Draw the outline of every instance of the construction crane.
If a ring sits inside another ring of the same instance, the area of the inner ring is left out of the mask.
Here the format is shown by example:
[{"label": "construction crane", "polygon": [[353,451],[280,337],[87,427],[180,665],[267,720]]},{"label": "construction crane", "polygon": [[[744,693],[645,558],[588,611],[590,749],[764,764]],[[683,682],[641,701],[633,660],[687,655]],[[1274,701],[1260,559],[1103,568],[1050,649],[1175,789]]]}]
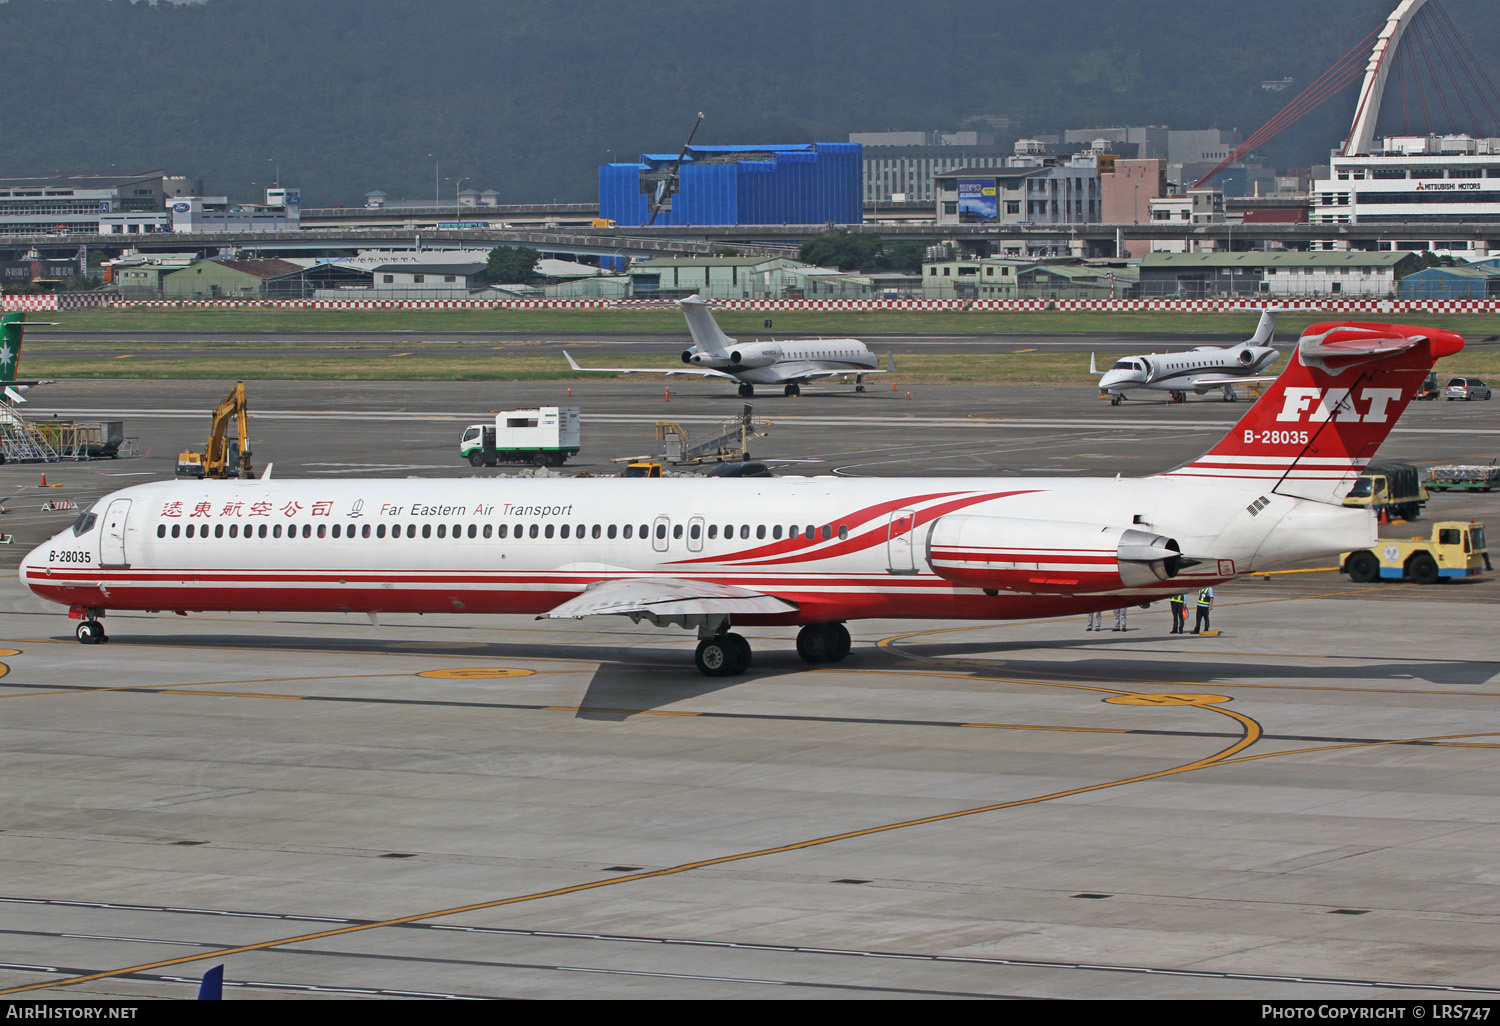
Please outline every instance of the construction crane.
[{"label": "construction crane", "polygon": [[[210,432],[206,448],[202,453],[188,449],[179,455],[176,472],[179,476],[203,478],[250,478],[254,476],[248,433],[248,409],[245,385],[241,380],[212,413]],[[227,439],[230,417],[236,420],[237,440]]]},{"label": "construction crane", "polygon": [[675,162],[663,169],[640,174],[640,190],[650,197],[647,202],[651,214],[646,226],[653,226],[659,215],[670,212],[672,208],[672,198],[680,189],[681,166],[687,156],[693,139],[704,117],[703,112],[699,112],[696,120]]}]

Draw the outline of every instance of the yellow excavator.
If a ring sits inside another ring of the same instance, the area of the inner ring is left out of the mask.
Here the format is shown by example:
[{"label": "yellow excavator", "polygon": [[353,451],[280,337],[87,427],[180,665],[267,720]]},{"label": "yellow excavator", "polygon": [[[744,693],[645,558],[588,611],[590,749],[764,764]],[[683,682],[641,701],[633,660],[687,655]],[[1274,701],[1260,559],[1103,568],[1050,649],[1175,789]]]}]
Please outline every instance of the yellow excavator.
[{"label": "yellow excavator", "polygon": [[[176,471],[177,475],[187,477],[222,479],[227,478],[250,478],[254,476],[248,433],[248,410],[245,385],[239,381],[232,391],[214,410],[206,450],[202,452],[188,450],[179,454]],[[230,441],[227,437],[230,418],[236,419],[237,439]]]}]

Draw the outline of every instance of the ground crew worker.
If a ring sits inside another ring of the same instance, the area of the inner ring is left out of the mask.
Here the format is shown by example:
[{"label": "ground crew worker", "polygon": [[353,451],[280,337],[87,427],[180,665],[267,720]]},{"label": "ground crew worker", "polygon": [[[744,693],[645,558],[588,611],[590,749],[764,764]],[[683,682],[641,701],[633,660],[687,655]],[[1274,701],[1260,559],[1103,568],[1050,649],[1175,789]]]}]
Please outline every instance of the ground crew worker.
[{"label": "ground crew worker", "polygon": [[1192,633],[1196,635],[1209,628],[1211,607],[1213,602],[1213,590],[1211,586],[1205,586],[1198,594],[1195,627]]},{"label": "ground crew worker", "polygon": [[1123,632],[1127,630],[1126,621],[1127,607],[1120,607],[1115,610],[1115,625],[1112,631],[1119,632]]},{"label": "ground crew worker", "polygon": [[1102,611],[1097,610],[1090,612],[1086,631],[1098,631],[1102,630]]},{"label": "ground crew worker", "polygon": [[1186,616],[1185,605],[1185,594],[1176,594],[1169,599],[1169,605],[1173,621],[1170,633],[1175,634],[1184,633]]}]

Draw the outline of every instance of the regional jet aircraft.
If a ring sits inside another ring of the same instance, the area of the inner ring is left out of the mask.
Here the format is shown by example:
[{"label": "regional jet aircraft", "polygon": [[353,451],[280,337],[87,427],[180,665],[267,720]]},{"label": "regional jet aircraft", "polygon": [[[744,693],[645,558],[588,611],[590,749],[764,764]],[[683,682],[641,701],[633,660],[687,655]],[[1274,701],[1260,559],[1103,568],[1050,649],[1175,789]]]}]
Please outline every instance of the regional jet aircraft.
[{"label": "regional jet aircraft", "polygon": [[1127,392],[1139,390],[1167,391],[1174,401],[1183,401],[1188,390],[1202,394],[1220,388],[1226,401],[1236,400],[1235,385],[1274,380],[1256,375],[1277,361],[1280,354],[1269,343],[1274,332],[1276,315],[1282,309],[1270,308],[1263,311],[1255,335],[1245,342],[1227,347],[1202,346],[1183,352],[1150,354],[1123,358],[1107,371],[1098,372],[1091,353],[1090,374],[1101,375],[1100,391],[1110,395],[1112,405],[1119,405]]},{"label": "regional jet aircraft", "polygon": [[1308,328],[1284,371],[1230,432],[1204,455],[1176,469],[1142,479],[1006,478],[531,479],[405,480],[174,480],[136,485],[105,495],[64,531],[24,556],[19,577],[38,595],[68,607],[85,644],[106,640],[100,620],[110,610],[510,614],[572,619],[608,614],[698,632],[697,667],[711,677],[742,673],[751,661],[750,645],[732,626],[798,626],[797,652],[808,663],[839,661],[851,651],[846,621],[864,618],[1002,620],[1070,615],[1142,604],[1307,559],[1373,546],[1376,522],[1369,510],[1340,503],[1438,358],[1463,349],[1463,338],[1448,331],[1395,324],[1323,323]]},{"label": "regional jet aircraft", "polygon": [[[687,369],[633,368],[582,368],[565,350],[564,356],[575,371],[606,373],[647,373],[717,377],[738,381],[738,395],[752,398],[756,385],[782,386],[787,397],[800,395],[800,384],[814,379],[855,375],[857,392],[864,392],[863,375],[888,372],[878,366],[878,359],[861,341],[854,339],[814,339],[742,343],[724,334],[715,321],[707,303],[696,294],[679,302],[695,344],[680,355]],[[888,356],[889,370],[894,370],[894,356]]]}]

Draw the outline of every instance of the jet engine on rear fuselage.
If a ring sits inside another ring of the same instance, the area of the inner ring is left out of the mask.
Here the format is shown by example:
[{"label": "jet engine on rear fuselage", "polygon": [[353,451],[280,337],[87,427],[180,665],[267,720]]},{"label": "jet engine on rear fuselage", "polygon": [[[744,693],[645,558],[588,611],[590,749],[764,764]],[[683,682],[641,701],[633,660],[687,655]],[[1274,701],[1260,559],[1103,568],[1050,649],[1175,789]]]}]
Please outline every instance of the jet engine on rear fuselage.
[{"label": "jet engine on rear fuselage", "polygon": [[778,343],[756,343],[739,344],[727,349],[714,352],[703,352],[695,348],[686,350],[681,354],[683,363],[715,369],[749,369],[769,366],[782,359],[782,349]]},{"label": "jet engine on rear fuselage", "polygon": [[947,515],[935,520],[928,538],[928,560],[935,574],[956,584],[993,591],[1044,594],[1078,594],[1110,592],[1143,587],[1171,579],[1195,561],[1183,557],[1176,540],[1142,530],[1092,524],[969,515]]}]

